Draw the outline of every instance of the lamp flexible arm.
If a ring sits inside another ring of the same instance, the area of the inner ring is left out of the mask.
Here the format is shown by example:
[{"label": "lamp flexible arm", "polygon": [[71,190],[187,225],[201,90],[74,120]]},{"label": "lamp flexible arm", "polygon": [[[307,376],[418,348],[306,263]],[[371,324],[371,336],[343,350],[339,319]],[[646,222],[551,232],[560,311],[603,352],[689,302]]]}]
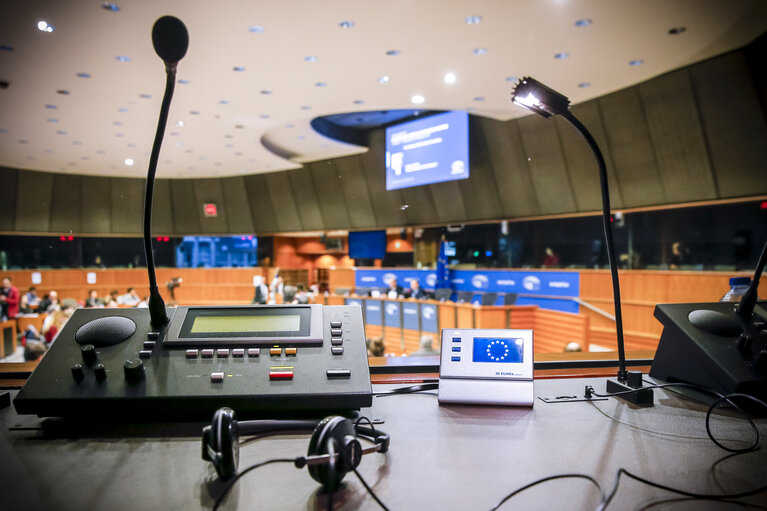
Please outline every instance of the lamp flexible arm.
[{"label": "lamp flexible arm", "polygon": [[156,132],[150,159],[146,183],[145,193],[143,227],[144,246],[148,270],[150,295],[148,304],[152,327],[159,328],[168,323],[164,301],[158,290],[152,244],[151,229],[153,194],[155,176],[161,147],[167,122],[171,100],[174,92],[176,71],[174,66],[166,65],[166,85]]},{"label": "lamp flexible arm", "polygon": [[561,114],[576,129],[589,145],[598,163],[602,202],[602,218],[609,264],[610,265],[614,298],[615,316],[619,360],[618,381],[625,381],[627,376],[625,358],[619,279],[617,266],[618,262],[616,258],[610,216],[611,210],[606,165],[602,153],[593,137],[582,123],[568,110]]}]

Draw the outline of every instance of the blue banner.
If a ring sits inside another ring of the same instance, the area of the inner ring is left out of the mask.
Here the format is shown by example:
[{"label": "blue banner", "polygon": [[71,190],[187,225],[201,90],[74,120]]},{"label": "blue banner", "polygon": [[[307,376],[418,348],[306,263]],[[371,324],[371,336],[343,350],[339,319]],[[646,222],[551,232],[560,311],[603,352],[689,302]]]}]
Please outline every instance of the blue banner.
[{"label": "blue banner", "polygon": [[380,326],[382,325],[381,306],[382,301],[376,300],[365,300],[365,314],[366,324],[371,325]]},{"label": "blue banner", "polygon": [[403,328],[410,330],[419,330],[419,302],[406,302],[402,303],[403,321]]},{"label": "blue banner", "polygon": [[400,313],[400,303],[392,301],[383,302],[385,314],[384,315],[384,322],[385,326],[398,328],[401,326]]},{"label": "blue banner", "polygon": [[446,246],[447,242],[443,240],[440,244],[440,250],[437,262],[436,288],[445,288],[450,287],[450,271],[447,263]]},{"label": "blue banner", "polygon": [[345,300],[345,304],[348,305],[354,305],[360,307],[364,306],[361,299],[347,298]]},{"label": "blue banner", "polygon": [[427,332],[438,333],[438,313],[437,308],[435,305],[423,303],[420,308],[421,310],[421,328],[423,332]]},{"label": "blue banner", "polygon": [[437,274],[435,270],[376,270],[360,269],[355,271],[355,287],[370,288],[382,290],[389,287],[389,283],[391,279],[396,278],[399,285],[405,289],[410,289],[412,279],[418,279],[422,288],[429,290],[434,290],[437,283]]}]

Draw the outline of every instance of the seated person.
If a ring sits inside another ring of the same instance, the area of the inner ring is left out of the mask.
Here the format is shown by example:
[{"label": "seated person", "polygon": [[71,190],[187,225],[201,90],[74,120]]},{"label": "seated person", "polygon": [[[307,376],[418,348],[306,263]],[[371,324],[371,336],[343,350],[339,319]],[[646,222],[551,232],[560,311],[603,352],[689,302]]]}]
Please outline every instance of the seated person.
[{"label": "seated person", "polygon": [[254,284],[255,292],[252,304],[266,304],[269,297],[269,290],[264,281],[264,277],[260,275],[256,275],[253,280]]},{"label": "seated person", "polygon": [[409,297],[415,299],[426,299],[427,295],[425,291],[420,287],[420,283],[418,279],[411,279],[411,286],[410,290]]},{"label": "seated person", "polygon": [[103,307],[104,305],[102,301],[98,297],[98,292],[94,289],[90,289],[88,297],[85,301],[85,308]]},{"label": "seated person", "polygon": [[60,305],[56,291],[51,291],[46,295],[44,296],[40,303],[38,307],[38,313],[51,313],[56,311],[60,309]]},{"label": "seated person", "polygon": [[52,343],[74,312],[78,305],[76,301],[72,299],[66,299],[62,301],[61,309],[46,317],[42,327],[42,333],[45,338],[46,343]]},{"label": "seated person", "polygon": [[372,356],[377,357],[384,356],[385,352],[385,346],[384,342],[383,337],[378,337],[368,340],[368,356]]},{"label": "seated person", "polygon": [[24,351],[24,362],[35,361],[41,358],[47,351],[47,347],[43,342],[35,341],[31,341],[26,344]]},{"label": "seated person", "polygon": [[109,296],[105,301],[104,303],[105,307],[109,308],[113,308],[118,307],[118,303],[119,293],[117,290],[114,290],[110,292]]},{"label": "seated person", "polygon": [[141,299],[135,289],[132,287],[128,289],[126,294],[118,297],[117,302],[119,305],[136,306],[140,303]]},{"label": "seated person", "polygon": [[36,288],[33,286],[29,288],[28,293],[22,296],[21,303],[21,312],[26,313],[30,313],[35,311],[38,307],[42,299],[36,294]]},{"label": "seated person", "polygon": [[423,335],[420,340],[420,344],[419,349],[411,354],[411,356],[429,356],[440,355],[440,352],[433,348],[433,335]]},{"label": "seated person", "polygon": [[389,282],[389,285],[386,291],[387,297],[392,299],[395,298],[402,297],[404,292],[402,287],[398,285],[396,278],[392,278]]},{"label": "seated person", "polygon": [[283,304],[295,304],[299,302],[296,299],[297,289],[295,286],[289,285],[285,285],[283,288]]},{"label": "seated person", "polygon": [[305,288],[304,284],[298,284],[296,293],[295,298],[295,303],[302,304],[306,304],[310,303],[311,293],[307,292]]}]

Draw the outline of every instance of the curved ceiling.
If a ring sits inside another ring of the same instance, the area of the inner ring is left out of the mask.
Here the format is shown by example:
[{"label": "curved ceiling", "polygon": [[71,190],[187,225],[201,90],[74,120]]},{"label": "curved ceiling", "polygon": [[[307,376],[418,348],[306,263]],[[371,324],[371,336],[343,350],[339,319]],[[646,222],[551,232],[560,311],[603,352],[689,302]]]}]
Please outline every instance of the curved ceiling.
[{"label": "curved ceiling", "polygon": [[[767,30],[767,2],[744,0],[536,0],[459,2],[439,0],[341,1],[292,0],[288,2],[240,0],[217,2],[194,0],[118,1],[113,4],[96,1],[0,1],[0,80],[9,84],[0,90],[0,166],[81,174],[142,177],[146,171],[164,84],[163,65],[153,51],[150,32],[156,18],[171,13],[187,23],[191,47],[178,69],[178,80],[157,176],[166,178],[238,175],[298,168],[302,162],[353,154],[366,148],[331,140],[310,128],[313,117],[347,112],[404,109],[465,110],[502,121],[527,114],[508,101],[514,76],[531,75],[570,97],[574,103],[600,96],[688,64],[743,46]],[[415,94],[424,97],[421,104],[410,102]],[[455,75],[454,84],[444,81],[447,73]]]}]

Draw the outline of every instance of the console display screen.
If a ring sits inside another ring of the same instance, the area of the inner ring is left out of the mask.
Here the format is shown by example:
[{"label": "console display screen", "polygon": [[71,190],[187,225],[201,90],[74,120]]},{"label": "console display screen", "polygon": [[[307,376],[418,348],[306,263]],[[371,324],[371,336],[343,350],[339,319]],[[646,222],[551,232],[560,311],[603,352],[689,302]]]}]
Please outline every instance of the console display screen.
[{"label": "console display screen", "polygon": [[524,340],[520,338],[495,338],[473,337],[473,362],[510,363],[523,363],[523,356]]},{"label": "console display screen", "polygon": [[195,317],[190,330],[192,334],[203,333],[238,333],[243,332],[254,333],[283,331],[300,331],[301,315],[294,315],[263,315],[241,316],[199,316]]}]

